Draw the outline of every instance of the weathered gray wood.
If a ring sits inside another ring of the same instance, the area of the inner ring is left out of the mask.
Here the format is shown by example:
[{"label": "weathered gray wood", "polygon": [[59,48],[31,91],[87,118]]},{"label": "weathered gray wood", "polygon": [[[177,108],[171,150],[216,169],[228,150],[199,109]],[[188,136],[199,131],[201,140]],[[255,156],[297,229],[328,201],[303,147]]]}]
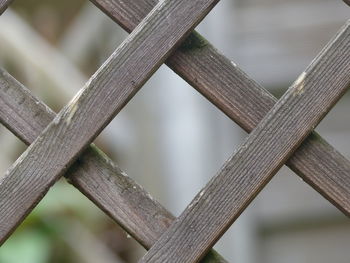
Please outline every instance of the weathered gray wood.
[{"label": "weathered gray wood", "polygon": [[50,187],[65,171],[110,121],[117,114],[169,55],[180,42],[203,18],[214,6],[217,0],[197,0],[193,1],[179,0],[175,1],[166,0],[159,3],[133,32],[94,75],[82,90],[77,95],[55,118],[44,131],[7,172],[0,182],[0,243],[2,243],[41,199],[46,193]]},{"label": "weathered gray wood", "polygon": [[350,86],[350,22],[348,22],[307,69],[301,75],[263,119],[233,156],[226,163],[221,170],[196,197],[169,229],[139,262],[159,262],[184,263],[197,262],[205,253],[214,244],[268,182],[302,141],[314,128]]},{"label": "weathered gray wood", "polygon": [[[130,178],[100,150],[92,145],[78,158],[78,161],[69,169],[65,175],[68,181],[76,187],[108,215],[119,224],[142,245],[148,250],[166,230],[174,219],[174,216],[155,200],[140,186]],[[55,113],[4,70],[0,68],[0,122],[4,125],[26,144],[29,145],[33,142],[55,117]],[[206,262],[211,262],[222,263],[227,262],[213,250],[207,255]]]},{"label": "weathered gray wood", "polygon": [[6,10],[13,0],[0,0],[0,15]]},{"label": "weathered gray wood", "polygon": [[[277,101],[271,94],[249,77],[233,63],[221,54],[209,43],[197,33],[193,33],[185,42],[167,61],[167,65],[220,109],[229,117],[236,122],[249,133],[257,125]],[[305,181],[341,210],[345,215],[350,216],[350,162],[317,134],[313,132],[308,139],[304,141],[287,164],[293,170]],[[156,0],[119,1],[115,0],[90,0],[125,29],[130,32],[157,2]]]}]

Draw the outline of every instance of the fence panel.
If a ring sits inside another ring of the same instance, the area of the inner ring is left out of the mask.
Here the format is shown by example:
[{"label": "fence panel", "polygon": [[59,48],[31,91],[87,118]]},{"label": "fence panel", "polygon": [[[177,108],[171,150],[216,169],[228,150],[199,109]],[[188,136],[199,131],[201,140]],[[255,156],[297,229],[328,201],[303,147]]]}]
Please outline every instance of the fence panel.
[{"label": "fence panel", "polygon": [[[302,74],[278,102],[273,96],[251,79],[232,62],[219,53],[212,45],[196,32],[190,33],[193,29],[215,5],[219,0],[174,1],[166,0],[159,3],[153,0],[123,1],[90,0],[131,34],[64,109],[57,115],[4,70],[0,69],[0,122],[30,146],[0,181],[0,244],[4,242],[47,192],[50,186],[67,171],[66,176],[69,181],[119,224],[149,251],[139,262],[199,262],[285,162],[301,177],[348,216],[350,215],[350,162],[317,134],[312,131],[350,86],[350,20],[346,23],[337,35]],[[164,61],[178,74],[233,120],[248,132],[253,131],[237,152],[228,160],[220,171],[195,198],[177,220],[94,145],[88,146],[110,121],[127,103]],[[204,262],[227,262],[214,251],[209,251]],[[0,0],[0,15],[12,1]]]}]

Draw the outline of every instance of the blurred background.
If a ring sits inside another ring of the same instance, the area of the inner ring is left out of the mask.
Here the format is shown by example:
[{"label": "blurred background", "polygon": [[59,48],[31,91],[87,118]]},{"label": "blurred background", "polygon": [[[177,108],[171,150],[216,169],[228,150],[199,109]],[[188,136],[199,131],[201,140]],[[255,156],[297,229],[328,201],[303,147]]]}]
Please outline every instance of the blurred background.
[{"label": "blurred background", "polygon": [[[169,69],[163,65],[135,97],[120,113],[97,139],[97,144],[131,177],[146,188],[149,192],[174,214],[178,216],[196,194],[209,180],[245,138],[247,134]],[[15,0],[11,8],[0,17],[0,64],[54,110],[59,111],[128,35],[122,29],[88,1],[82,0]],[[197,29],[224,54],[275,95],[279,98],[350,16],[350,8],[340,0],[222,0]],[[229,262],[242,263],[327,263],[331,262],[349,263],[350,223],[346,217],[284,166],[274,178],[229,230],[215,247]],[[49,193],[15,233],[0,249],[0,263],[45,263],[72,262],[83,263],[136,262],[146,251],[140,246],[86,198],[63,179],[51,189]],[[346,94],[316,130],[346,156],[350,159],[350,94]],[[26,148],[22,142],[0,125],[0,171],[3,175],[7,169]]]}]

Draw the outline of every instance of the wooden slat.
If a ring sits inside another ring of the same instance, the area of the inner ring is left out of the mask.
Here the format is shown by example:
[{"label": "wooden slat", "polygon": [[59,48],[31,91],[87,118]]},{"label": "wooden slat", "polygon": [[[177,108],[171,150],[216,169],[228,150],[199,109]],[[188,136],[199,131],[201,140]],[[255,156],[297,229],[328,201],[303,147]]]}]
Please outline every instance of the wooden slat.
[{"label": "wooden slat", "polygon": [[214,244],[268,182],[302,141],[313,129],[350,86],[350,22],[348,22],[307,69],[301,75],[263,119],[233,156],[226,163],[221,170],[196,197],[169,229],[139,262],[159,262],[184,263],[197,262],[205,253]]},{"label": "wooden slat", "polygon": [[5,11],[13,0],[0,0],[0,15]]},{"label": "wooden slat", "polygon": [[[249,133],[260,122],[277,101],[271,94],[249,77],[233,63],[221,54],[209,43],[197,33],[192,33],[183,46],[175,52],[167,61],[167,65],[220,109],[230,118],[236,122]],[[314,188],[342,211],[345,215],[350,216],[350,162],[317,134],[313,132],[303,143],[287,163],[289,167]],[[153,0],[122,1],[116,0],[90,0],[125,29],[130,32],[142,19],[157,1]]]},{"label": "wooden slat", "polygon": [[55,118],[44,131],[7,172],[0,182],[0,243],[2,243],[41,199],[46,193],[50,187],[65,171],[110,121],[117,114],[169,55],[169,54],[178,44],[203,18],[213,7],[217,0],[197,0],[193,1],[181,0],[176,1],[166,0],[159,3],[95,74],[81,91],[77,95]]},{"label": "wooden slat", "polygon": [[[148,250],[166,230],[174,219],[174,216],[155,200],[140,186],[130,178],[100,150],[92,145],[79,157],[77,162],[68,171],[65,175],[68,180],[108,215],[119,224],[142,245]],[[55,113],[28,90],[4,70],[0,68],[0,122],[4,125],[26,144],[29,145],[33,142],[55,117]],[[223,263],[227,262],[213,250],[206,257],[207,262]]]}]

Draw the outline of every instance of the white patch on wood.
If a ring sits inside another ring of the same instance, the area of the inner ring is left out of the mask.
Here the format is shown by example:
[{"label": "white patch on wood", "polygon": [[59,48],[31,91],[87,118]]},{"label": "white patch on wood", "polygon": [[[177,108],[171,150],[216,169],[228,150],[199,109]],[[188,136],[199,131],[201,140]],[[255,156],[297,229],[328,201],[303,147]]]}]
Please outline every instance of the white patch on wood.
[{"label": "white patch on wood", "polygon": [[60,121],[60,117],[55,117],[53,121],[53,122],[56,126]]},{"label": "white patch on wood", "polygon": [[74,115],[78,108],[78,106],[79,100],[81,96],[88,87],[93,79],[93,77],[86,83],[85,87],[84,87],[78,91],[76,95],[74,96],[68,104],[68,107],[69,111],[68,116],[66,120],[66,123],[69,125]]},{"label": "white patch on wood", "polygon": [[152,197],[150,194],[151,193],[146,192],[147,196],[150,200],[154,201],[153,195]]},{"label": "white patch on wood", "polygon": [[71,100],[68,104],[69,105],[73,105],[77,103],[81,95],[82,95],[86,88],[89,84],[90,81],[91,83],[91,79],[86,85],[85,87],[79,90],[76,94]]},{"label": "white patch on wood", "polygon": [[205,190],[203,189],[199,194],[195,200],[187,207],[190,208],[198,203],[204,194]]},{"label": "white patch on wood", "polygon": [[74,115],[78,108],[78,104],[76,103],[73,104],[69,106],[69,111],[68,116],[66,120],[67,125],[70,125],[72,119]]},{"label": "white patch on wood", "polygon": [[295,89],[293,94],[296,95],[300,95],[304,93],[305,80],[306,76],[306,72],[303,72],[294,83],[293,85],[294,89]]},{"label": "white patch on wood", "polygon": [[124,177],[128,177],[129,176],[125,173],[127,172],[121,171],[121,175],[126,176]]}]

